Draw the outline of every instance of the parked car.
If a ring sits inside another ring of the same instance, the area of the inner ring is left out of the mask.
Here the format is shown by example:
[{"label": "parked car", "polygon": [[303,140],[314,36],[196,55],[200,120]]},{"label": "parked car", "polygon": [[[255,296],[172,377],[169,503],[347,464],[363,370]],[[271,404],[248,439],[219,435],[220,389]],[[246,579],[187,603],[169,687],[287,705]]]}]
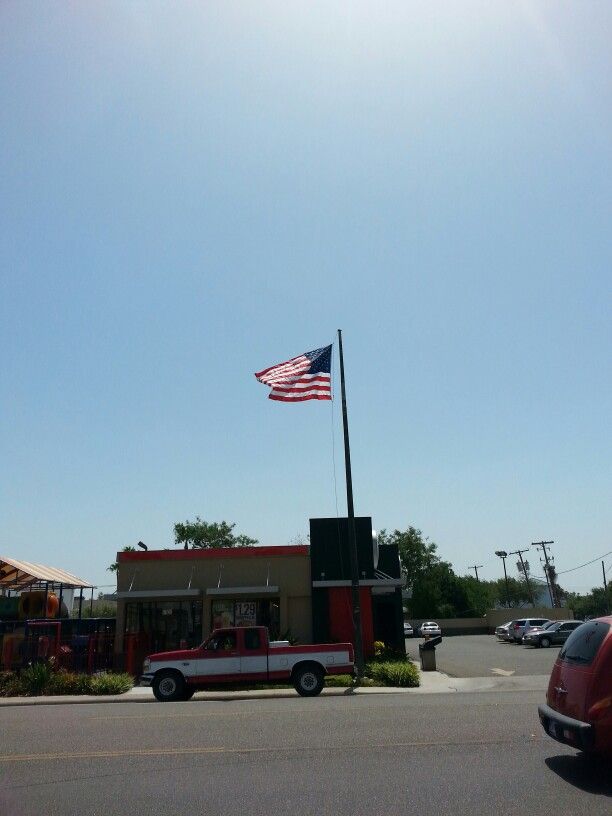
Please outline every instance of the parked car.
[{"label": "parked car", "polygon": [[513,622],[514,621],[510,621],[506,623],[496,627],[495,634],[501,642],[507,639],[509,639],[508,636],[509,629]]},{"label": "parked car", "polygon": [[558,741],[587,752],[612,753],[612,616],[605,616],[584,623],[571,633],[558,655],[551,674],[545,703],[538,707],[540,721],[547,734]]},{"label": "parked car", "polygon": [[543,627],[534,627],[524,635],[522,641],[524,645],[547,648],[552,645],[565,643],[571,633],[582,624],[582,621],[571,620],[573,621],[554,621]]},{"label": "parked car", "polygon": [[427,621],[422,623],[419,629],[419,634],[423,637],[426,635],[432,637],[441,636],[441,630],[439,626],[436,622],[431,621]]},{"label": "parked car", "polygon": [[412,626],[409,621],[404,621],[404,636],[405,638],[409,637],[413,637],[414,633],[414,631]]},{"label": "parked car", "polygon": [[542,626],[550,622],[550,619],[540,618],[526,618],[513,620],[509,631],[509,639],[520,644],[524,635],[535,627]]}]

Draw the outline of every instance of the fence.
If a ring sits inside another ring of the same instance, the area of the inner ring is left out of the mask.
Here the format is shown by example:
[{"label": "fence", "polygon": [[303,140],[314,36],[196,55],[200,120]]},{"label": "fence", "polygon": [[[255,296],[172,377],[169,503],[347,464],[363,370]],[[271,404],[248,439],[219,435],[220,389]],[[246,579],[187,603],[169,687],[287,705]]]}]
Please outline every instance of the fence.
[{"label": "fence", "polygon": [[114,645],[116,620],[112,618],[15,621],[0,623],[0,669],[5,670],[19,670],[32,663],[53,658],[59,667],[76,672],[92,673],[114,669]]}]

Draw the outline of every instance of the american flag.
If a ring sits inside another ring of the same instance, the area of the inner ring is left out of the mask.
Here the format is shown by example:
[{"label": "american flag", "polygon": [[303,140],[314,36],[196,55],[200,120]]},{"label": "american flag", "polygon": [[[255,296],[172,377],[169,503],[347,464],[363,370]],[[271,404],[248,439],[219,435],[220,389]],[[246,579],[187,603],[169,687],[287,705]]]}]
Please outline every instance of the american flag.
[{"label": "american flag", "polygon": [[267,368],[255,374],[258,381],[271,387],[269,398],[274,400],[290,402],[304,401],[313,399],[322,400],[331,400],[331,362],[332,344],[303,354],[287,361]]}]

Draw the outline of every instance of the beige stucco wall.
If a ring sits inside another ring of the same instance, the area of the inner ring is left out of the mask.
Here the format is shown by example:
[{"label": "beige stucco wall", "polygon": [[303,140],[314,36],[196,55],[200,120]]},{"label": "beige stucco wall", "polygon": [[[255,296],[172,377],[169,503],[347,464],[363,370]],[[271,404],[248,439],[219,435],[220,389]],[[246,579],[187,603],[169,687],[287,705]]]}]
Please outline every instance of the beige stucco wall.
[{"label": "beige stucco wall", "polygon": [[[280,603],[280,629],[282,634],[288,630],[303,643],[312,642],[310,558],[306,553],[255,556],[246,554],[242,557],[234,551],[227,558],[220,549],[218,557],[208,553],[204,556],[197,551],[177,552],[174,559],[171,551],[164,551],[159,560],[152,558],[153,553],[143,560],[120,561],[117,573],[117,592],[134,592],[164,590],[201,590],[201,595],[193,599],[202,603],[203,637],[211,630],[211,601],[215,599],[269,597],[265,595],[249,595],[234,591],[235,588],[278,586]],[[118,600],[116,652],[122,652],[126,600]],[[207,597],[206,589],[227,587],[229,592]],[[135,596],[134,601],[156,600],[154,594],[146,598]],[[170,601],[172,596],[163,596],[157,600]]]}]

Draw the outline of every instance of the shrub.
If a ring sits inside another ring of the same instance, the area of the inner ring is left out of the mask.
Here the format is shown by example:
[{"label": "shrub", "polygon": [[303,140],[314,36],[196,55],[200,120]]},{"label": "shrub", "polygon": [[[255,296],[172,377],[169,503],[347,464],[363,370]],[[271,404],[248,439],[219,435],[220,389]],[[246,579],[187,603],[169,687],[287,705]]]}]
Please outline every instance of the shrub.
[{"label": "shrub", "polygon": [[19,696],[62,695],[101,695],[122,694],[128,691],[133,685],[133,677],[128,674],[118,674],[108,673],[97,675],[78,674],[61,670],[56,672],[49,663],[37,663],[29,666],[20,673],[10,672],[0,672],[0,697]]},{"label": "shrub", "polygon": [[379,684],[387,686],[402,687],[418,687],[420,684],[418,670],[415,665],[405,660],[397,660],[395,661],[374,661],[368,664],[366,668],[366,674]]},{"label": "shrub", "polygon": [[108,674],[93,675],[89,676],[89,693],[102,695],[107,694],[123,694],[133,687],[134,683],[133,677],[129,674],[125,673],[106,673]]},{"label": "shrub", "polygon": [[0,696],[5,697],[17,696],[20,694],[18,682],[18,677],[13,671],[4,671],[0,673]]},{"label": "shrub", "polygon": [[54,674],[46,690],[46,694],[51,695],[73,695],[86,694],[90,693],[89,688],[89,676],[84,674],[78,674],[65,671],[61,671]]},{"label": "shrub", "polygon": [[44,693],[49,685],[53,675],[53,668],[50,663],[41,661],[31,664],[19,674],[19,685],[22,689],[21,694],[28,696],[36,696]]}]

